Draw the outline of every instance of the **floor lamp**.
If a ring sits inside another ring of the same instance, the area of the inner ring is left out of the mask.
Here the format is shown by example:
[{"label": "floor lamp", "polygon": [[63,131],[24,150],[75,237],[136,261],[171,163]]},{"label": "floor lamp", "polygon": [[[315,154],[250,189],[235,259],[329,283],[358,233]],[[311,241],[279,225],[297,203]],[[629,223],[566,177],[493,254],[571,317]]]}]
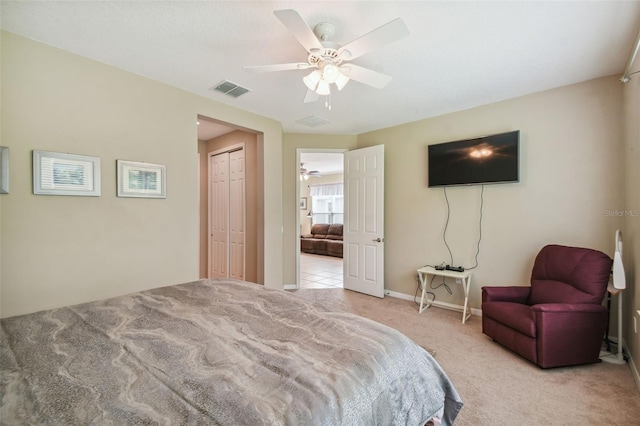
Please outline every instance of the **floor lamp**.
[{"label": "floor lamp", "polygon": [[624,358],[622,347],[623,334],[622,331],[622,307],[623,301],[622,296],[622,292],[626,287],[626,281],[622,259],[622,235],[620,230],[616,230],[615,239],[615,249],[612,273],[613,278],[608,289],[609,293],[618,296],[618,334],[616,346],[617,352],[615,355],[608,351],[601,351],[600,358],[603,361],[616,364],[623,364],[626,362]]}]

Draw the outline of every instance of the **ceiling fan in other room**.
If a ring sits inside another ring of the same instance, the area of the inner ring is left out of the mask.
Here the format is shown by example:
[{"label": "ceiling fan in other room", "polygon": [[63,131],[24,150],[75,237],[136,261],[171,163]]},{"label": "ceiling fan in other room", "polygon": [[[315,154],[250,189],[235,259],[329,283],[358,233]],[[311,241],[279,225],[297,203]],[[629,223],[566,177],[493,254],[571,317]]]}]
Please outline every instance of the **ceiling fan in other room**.
[{"label": "ceiling fan in other room", "polygon": [[304,180],[308,180],[311,177],[320,177],[322,176],[320,172],[315,170],[313,171],[309,171],[305,168],[303,167],[305,163],[300,163],[300,181]]},{"label": "ceiling fan in other room", "polygon": [[342,90],[350,79],[378,89],[385,87],[393,78],[381,73],[349,62],[380,47],[408,36],[409,32],[403,21],[397,18],[383,25],[345,45],[341,46],[328,40],[335,34],[335,27],[332,23],[324,22],[317,24],[313,30],[307,25],[297,11],[290,9],[274,11],[275,16],[284,24],[308,53],[306,62],[288,63],[271,65],[245,66],[244,69],[251,72],[265,72],[312,69],[311,73],[305,76],[303,80],[308,89],[304,102],[312,102],[318,100],[321,95],[329,96],[331,92],[330,84],[335,84],[338,90]]}]

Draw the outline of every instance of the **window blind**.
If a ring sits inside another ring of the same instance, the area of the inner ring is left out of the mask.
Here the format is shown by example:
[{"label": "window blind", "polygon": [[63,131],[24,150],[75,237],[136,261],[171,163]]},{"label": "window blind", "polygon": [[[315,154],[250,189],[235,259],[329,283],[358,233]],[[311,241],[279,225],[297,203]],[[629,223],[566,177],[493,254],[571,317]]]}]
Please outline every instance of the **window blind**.
[{"label": "window blind", "polygon": [[313,196],[332,196],[343,195],[343,186],[342,182],[337,184],[333,184],[313,185],[310,186],[310,194],[313,198]]}]

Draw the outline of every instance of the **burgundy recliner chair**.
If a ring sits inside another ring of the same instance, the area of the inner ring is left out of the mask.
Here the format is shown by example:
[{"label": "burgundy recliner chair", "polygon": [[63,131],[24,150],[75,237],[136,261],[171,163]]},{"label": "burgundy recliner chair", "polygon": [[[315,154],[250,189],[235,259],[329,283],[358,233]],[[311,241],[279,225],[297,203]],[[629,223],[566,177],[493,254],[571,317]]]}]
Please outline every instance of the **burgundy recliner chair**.
[{"label": "burgundy recliner chair", "polygon": [[606,293],[613,260],[602,252],[590,249],[557,245],[547,245],[538,253],[533,267],[530,287],[482,287],[482,332],[504,346],[543,368],[595,363],[599,361],[599,355],[607,324],[608,310],[602,303]]}]

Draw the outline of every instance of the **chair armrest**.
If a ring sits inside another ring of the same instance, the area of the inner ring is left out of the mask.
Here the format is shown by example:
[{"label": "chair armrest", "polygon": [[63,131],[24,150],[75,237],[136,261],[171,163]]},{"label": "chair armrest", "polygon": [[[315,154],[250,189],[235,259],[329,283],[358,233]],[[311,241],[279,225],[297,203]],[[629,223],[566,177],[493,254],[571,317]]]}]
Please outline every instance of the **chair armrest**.
[{"label": "chair armrest", "polygon": [[555,303],[553,304],[542,304],[534,305],[530,308],[535,312],[548,313],[598,313],[605,312],[608,310],[605,306],[593,304],[581,304],[559,303]]},{"label": "chair armrest", "polygon": [[503,302],[511,302],[515,303],[526,304],[530,293],[530,287],[520,286],[508,286],[504,287],[496,286],[486,286],[482,288],[482,302],[500,301]]},{"label": "chair armrest", "polygon": [[305,234],[303,235],[299,236],[302,238],[313,238],[313,234]]}]

